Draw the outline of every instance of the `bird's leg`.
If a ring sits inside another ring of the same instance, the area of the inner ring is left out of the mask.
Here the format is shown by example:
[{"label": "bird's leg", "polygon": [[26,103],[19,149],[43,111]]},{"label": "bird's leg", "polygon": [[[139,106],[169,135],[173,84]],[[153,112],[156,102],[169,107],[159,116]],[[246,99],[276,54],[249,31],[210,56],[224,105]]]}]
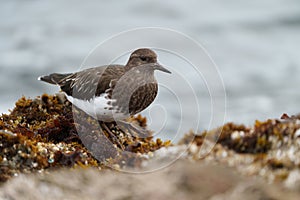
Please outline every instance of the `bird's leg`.
[{"label": "bird's leg", "polygon": [[105,131],[107,132],[114,142],[116,142],[119,147],[123,150],[125,149],[123,145],[122,145],[118,139],[115,134],[113,134],[109,128],[107,126],[105,122],[99,121],[101,127],[104,128]]},{"label": "bird's leg", "polygon": [[144,128],[135,126],[135,125],[129,122],[123,121],[122,122],[121,120],[116,122],[118,127],[123,131],[127,130],[126,129],[130,132],[134,132],[137,133],[140,138],[144,138],[149,137],[149,132]]}]

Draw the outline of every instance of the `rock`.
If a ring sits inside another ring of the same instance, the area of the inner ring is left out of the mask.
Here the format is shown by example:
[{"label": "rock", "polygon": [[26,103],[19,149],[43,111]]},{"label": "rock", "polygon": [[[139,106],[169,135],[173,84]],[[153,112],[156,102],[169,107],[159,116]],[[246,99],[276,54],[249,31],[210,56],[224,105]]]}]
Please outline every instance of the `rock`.
[{"label": "rock", "polygon": [[192,131],[185,135],[178,144],[173,144],[169,141],[153,140],[153,131],[147,130],[147,119],[140,116],[129,118],[129,122],[146,129],[141,138],[140,133],[120,130],[116,123],[109,123],[108,127],[114,135],[109,134],[100,128],[98,122],[72,106],[66,99],[55,95],[43,95],[34,99],[22,98],[16,102],[16,107],[8,114],[0,115],[0,181],[2,185],[0,189],[0,199],[131,199],[277,199],[299,199],[300,167],[300,115],[292,116],[285,115],[280,119],[267,120],[263,122],[256,121],[254,125],[249,127],[232,123],[228,123],[216,129],[204,131],[197,135]]},{"label": "rock", "polygon": [[37,199],[96,199],[142,199],[147,200],[158,199],[192,200],[211,199],[215,200],[228,199],[290,199],[288,200],[299,199],[300,194],[296,192],[287,191],[280,186],[275,184],[266,184],[262,180],[250,178],[244,178],[240,176],[232,169],[216,165],[208,164],[204,164],[200,162],[193,162],[181,159],[169,167],[152,173],[133,174],[121,173],[116,171],[106,170],[100,171],[93,169],[77,169],[73,170],[63,169],[51,171],[51,173],[39,174],[21,175],[7,182],[0,190],[0,199],[28,199],[32,200]]}]

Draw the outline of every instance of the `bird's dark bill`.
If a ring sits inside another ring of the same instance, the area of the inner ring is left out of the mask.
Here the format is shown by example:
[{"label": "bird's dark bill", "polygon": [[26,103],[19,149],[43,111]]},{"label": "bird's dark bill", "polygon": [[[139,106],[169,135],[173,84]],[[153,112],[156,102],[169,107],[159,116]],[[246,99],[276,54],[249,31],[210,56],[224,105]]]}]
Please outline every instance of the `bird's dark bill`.
[{"label": "bird's dark bill", "polygon": [[158,63],[155,67],[155,69],[168,73],[172,74],[171,73],[171,71],[170,71],[161,65],[159,64]]}]

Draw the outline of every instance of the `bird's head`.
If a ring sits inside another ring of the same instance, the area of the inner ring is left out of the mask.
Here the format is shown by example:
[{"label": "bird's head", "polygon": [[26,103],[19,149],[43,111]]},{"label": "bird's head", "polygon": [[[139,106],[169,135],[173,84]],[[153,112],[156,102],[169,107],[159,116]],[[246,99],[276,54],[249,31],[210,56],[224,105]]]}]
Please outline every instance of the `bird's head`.
[{"label": "bird's head", "polygon": [[145,48],[141,48],[136,50],[131,54],[129,59],[125,67],[127,68],[127,70],[131,69],[131,68],[140,66],[142,65],[146,67],[147,68],[154,70],[159,70],[167,73],[171,73],[171,72],[158,63],[156,53],[150,49]]}]

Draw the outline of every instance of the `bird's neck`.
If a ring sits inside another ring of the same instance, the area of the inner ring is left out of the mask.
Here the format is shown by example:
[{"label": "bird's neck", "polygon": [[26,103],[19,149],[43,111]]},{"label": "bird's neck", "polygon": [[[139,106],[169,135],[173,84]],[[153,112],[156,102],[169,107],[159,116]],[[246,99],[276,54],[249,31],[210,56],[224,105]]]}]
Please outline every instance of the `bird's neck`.
[{"label": "bird's neck", "polygon": [[125,71],[128,71],[132,69],[137,67],[139,65],[128,63],[127,63],[124,68],[125,68]]}]

